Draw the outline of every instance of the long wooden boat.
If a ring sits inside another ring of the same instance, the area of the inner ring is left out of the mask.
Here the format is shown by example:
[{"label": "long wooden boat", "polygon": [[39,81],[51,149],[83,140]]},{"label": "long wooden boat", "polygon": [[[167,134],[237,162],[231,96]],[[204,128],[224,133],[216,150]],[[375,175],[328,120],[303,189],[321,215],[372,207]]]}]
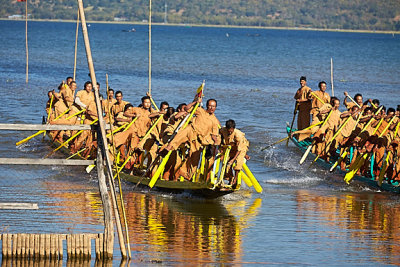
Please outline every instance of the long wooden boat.
[{"label": "long wooden boat", "polygon": [[[239,189],[232,189],[232,187],[225,185],[218,186],[213,189],[214,185],[208,182],[177,181],[170,181],[159,179],[154,186],[157,190],[166,192],[177,193],[181,193],[186,192],[192,195],[202,197],[209,199],[214,199],[233,192]],[[125,180],[136,184],[148,187],[151,179],[147,177],[142,176],[138,176],[127,174],[125,171],[120,172],[120,177]]]},{"label": "long wooden boat", "polygon": [[[360,176],[356,175],[352,180],[367,186],[372,189],[379,190],[387,191],[395,193],[400,193],[400,186],[392,184],[385,180],[383,182],[381,186],[379,186],[377,181],[372,177]],[[292,142],[304,153],[309,145],[311,145],[311,139],[306,139],[302,141],[298,141],[297,137],[290,137],[290,133],[298,129],[291,129],[287,125],[286,130]],[[333,165],[336,161],[338,159],[334,157],[328,162],[324,160],[319,159],[315,162],[319,165],[329,170]],[[338,167],[336,167],[336,171],[342,175],[344,178],[345,172]],[[314,155],[314,159],[317,155],[310,153],[310,155]],[[337,152],[338,156],[340,153],[338,150]]]},{"label": "long wooden boat", "polygon": [[[153,188],[160,191],[177,194],[186,192],[192,195],[209,199],[214,199],[234,192],[240,190],[240,185],[234,189],[229,185],[221,183],[216,186],[210,182],[204,182],[180,181],[169,181],[161,179],[158,179]],[[141,187],[149,188],[149,184],[151,179],[147,177],[139,175],[133,175],[129,174],[122,170],[119,174],[122,179]],[[60,152],[66,155],[72,155],[67,147],[60,148]],[[59,142],[54,142],[49,138],[53,147],[57,147],[61,145]],[[79,159],[83,159],[79,153],[72,158]],[[49,136],[48,134],[45,136]]]}]

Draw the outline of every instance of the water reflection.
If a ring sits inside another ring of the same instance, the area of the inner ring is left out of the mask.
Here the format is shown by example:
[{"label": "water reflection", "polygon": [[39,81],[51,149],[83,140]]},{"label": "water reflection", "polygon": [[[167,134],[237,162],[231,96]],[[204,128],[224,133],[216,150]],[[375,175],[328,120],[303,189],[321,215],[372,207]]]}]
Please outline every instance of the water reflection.
[{"label": "water reflection", "polygon": [[[254,203],[246,209],[249,200],[235,201],[226,205],[220,202],[209,202],[197,199],[179,198],[167,198],[162,196],[130,192],[125,195],[126,200],[131,244],[131,248],[141,261],[159,262],[172,261],[176,264],[201,263],[229,263],[242,262],[242,237],[240,233],[247,224],[248,220],[255,216],[261,203],[261,199],[256,199]],[[232,211],[241,209],[242,212],[230,213]]]},{"label": "water reflection", "polygon": [[[213,263],[242,263],[243,251],[242,245],[243,231],[247,228],[252,226],[251,222],[258,213],[262,202],[261,198],[251,199],[251,193],[244,192],[233,197],[220,200],[209,201],[192,197],[184,194],[171,196],[153,192],[131,191],[124,189],[124,200],[126,209],[130,243],[134,263],[149,263],[172,262],[179,265]],[[57,232],[62,232],[64,227],[67,233],[84,232],[103,232],[103,213],[100,198],[97,189],[93,184],[89,185],[75,182],[54,180],[43,181],[47,196],[46,201],[48,216],[59,216],[59,220],[52,222],[58,225]],[[116,241],[114,254],[118,260],[120,252]]]},{"label": "water reflection", "polygon": [[[400,204],[397,199],[393,200],[387,194],[363,193],[343,193],[340,195],[321,195],[316,192],[305,190],[298,190],[296,195],[298,222],[300,224],[313,224],[317,223],[322,225],[314,227],[317,229],[328,227],[331,233],[339,239],[342,234],[347,243],[355,243],[357,250],[366,250],[378,262],[400,265],[400,259],[398,256],[400,252],[400,218],[398,215],[400,212]],[[346,231],[341,231],[335,228],[341,229]],[[350,253],[357,253],[353,251]]]}]

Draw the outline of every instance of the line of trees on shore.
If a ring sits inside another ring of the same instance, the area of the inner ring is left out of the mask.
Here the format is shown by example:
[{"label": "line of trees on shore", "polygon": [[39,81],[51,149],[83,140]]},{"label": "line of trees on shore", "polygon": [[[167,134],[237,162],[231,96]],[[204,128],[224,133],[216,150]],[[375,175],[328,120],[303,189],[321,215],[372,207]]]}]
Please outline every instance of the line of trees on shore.
[{"label": "line of trees on shore", "polygon": [[[400,5],[398,0],[387,0],[383,1],[371,0],[335,0],[329,1],[321,0],[181,0],[152,0],[152,21],[157,22],[190,24],[254,26],[289,27],[304,27],[326,29],[375,30],[400,31]],[[148,12],[149,0],[85,0],[86,15],[88,20],[105,21],[127,21],[140,22],[148,20]],[[77,5],[76,0],[28,0],[30,18],[37,19],[75,20],[77,15]],[[6,18],[12,15],[24,14],[25,4],[12,0],[0,0],[0,18]]]}]

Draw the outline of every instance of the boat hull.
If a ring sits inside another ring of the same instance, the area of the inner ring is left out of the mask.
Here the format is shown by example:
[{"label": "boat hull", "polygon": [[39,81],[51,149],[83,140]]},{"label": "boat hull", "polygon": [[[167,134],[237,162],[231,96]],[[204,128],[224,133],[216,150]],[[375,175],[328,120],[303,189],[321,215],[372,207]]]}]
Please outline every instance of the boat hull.
[{"label": "boat hull", "polygon": [[[214,186],[210,183],[202,182],[180,181],[169,181],[158,179],[154,186],[154,188],[160,191],[177,194],[186,192],[192,195],[209,199],[213,199],[221,197],[228,194],[232,193],[237,190],[230,187],[224,186],[213,188]],[[143,176],[139,176],[127,174],[125,171],[120,172],[120,176],[122,179],[135,184],[139,186],[149,188],[148,185],[151,179],[147,177]],[[69,155],[70,153],[69,149],[63,146],[59,151],[64,154]],[[49,138],[53,147],[58,147],[61,143],[52,141],[51,138]],[[79,154],[73,157],[75,159],[83,159]]]}]

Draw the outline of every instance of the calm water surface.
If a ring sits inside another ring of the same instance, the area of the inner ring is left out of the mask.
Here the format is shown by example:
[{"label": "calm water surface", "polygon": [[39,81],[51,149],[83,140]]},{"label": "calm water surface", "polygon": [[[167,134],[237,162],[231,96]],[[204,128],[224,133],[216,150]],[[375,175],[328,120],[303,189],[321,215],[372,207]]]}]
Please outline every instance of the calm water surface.
[{"label": "calm water surface", "polygon": [[[400,37],[390,35],[300,31],[157,26],[153,28],[153,60],[152,89],[156,103],[166,99],[172,106],[191,101],[195,89],[206,79],[206,98],[218,98],[217,116],[222,123],[231,118],[236,120],[238,127],[245,132],[251,144],[249,153],[252,157],[249,165],[265,191],[260,195],[247,188],[218,200],[208,201],[185,194],[175,195],[135,188],[133,184],[123,183],[124,200],[127,208],[133,264],[154,265],[243,265],[259,263],[281,265],[400,265],[400,199],[398,195],[375,191],[359,184],[345,185],[338,174],[330,174],[318,166],[308,169],[297,164],[301,154],[293,145],[278,145],[262,152],[261,148],[284,137],[285,121],[291,121],[294,106],[293,97],[300,76],[306,75],[311,88],[316,89],[320,80],[330,81],[330,57],[334,59],[335,94],[342,99],[344,90],[353,95],[360,92],[367,98],[379,98],[388,108],[400,104],[398,96],[400,85]],[[0,166],[0,202],[36,202],[41,209],[33,211],[0,211],[0,233],[97,233],[103,230],[103,217],[95,173],[86,174],[83,167]],[[1,123],[41,123],[47,91],[56,88],[59,83],[73,72],[75,23],[29,22],[29,84],[25,85],[25,59],[24,22],[0,21],[0,94],[2,101],[0,108]],[[131,25],[90,24],[89,32],[97,77],[104,93],[106,72],[112,88],[123,91],[125,100],[138,103],[147,90],[148,76],[148,34],[146,26],[135,26],[135,33],[122,32]],[[42,157],[48,153],[50,146],[39,137],[16,148],[15,143],[31,133],[3,131],[0,135],[0,157]],[[88,73],[82,38],[79,39],[77,79],[78,89],[82,89]],[[120,259],[117,246],[113,265],[119,265]]]}]

